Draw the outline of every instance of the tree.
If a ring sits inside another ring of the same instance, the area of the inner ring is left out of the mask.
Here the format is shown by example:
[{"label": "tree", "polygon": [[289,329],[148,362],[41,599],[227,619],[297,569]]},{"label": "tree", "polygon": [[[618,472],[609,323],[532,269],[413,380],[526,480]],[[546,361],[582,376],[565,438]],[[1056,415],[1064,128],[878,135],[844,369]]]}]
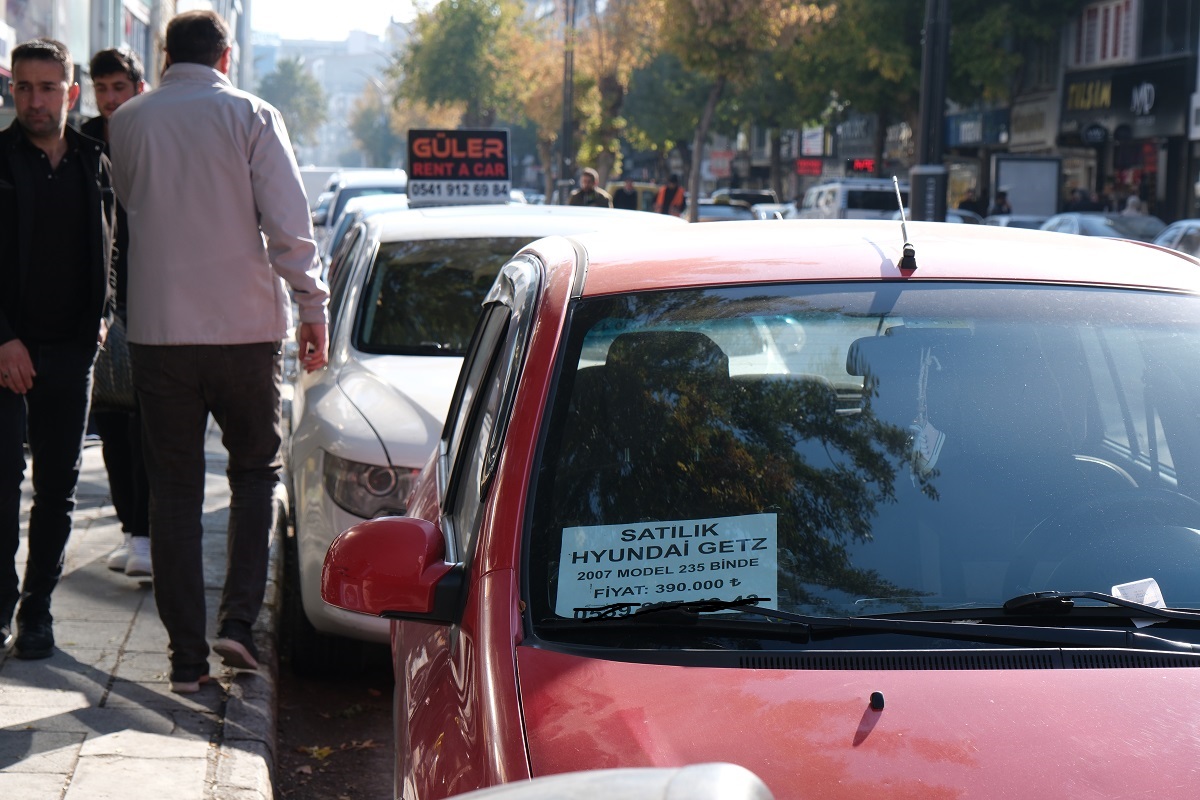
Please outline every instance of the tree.
[{"label": "tree", "polygon": [[586,78],[585,92],[575,94],[585,99],[582,104],[588,112],[581,127],[584,133],[579,150],[579,161],[598,169],[601,186],[619,165],[620,142],[626,123],[622,114],[631,74],[651,60],[662,16],[662,0],[608,0],[602,3],[595,0],[585,0],[586,22],[579,35],[577,66]]},{"label": "tree", "polygon": [[392,166],[404,142],[392,131],[390,106],[384,103],[378,90],[373,89],[364,93],[356,102],[350,116],[349,127],[367,161],[367,166],[384,168]]},{"label": "tree", "polygon": [[[665,161],[673,150],[679,150],[685,164],[690,165],[691,143],[708,95],[708,83],[700,75],[686,70],[677,57],[668,53],[663,53],[654,58],[651,62],[631,75],[624,109],[628,123],[625,130],[625,138],[635,150],[657,152],[660,156],[660,177],[665,177]],[[689,171],[683,176],[686,185]]]},{"label": "tree", "polygon": [[398,90],[401,97],[433,106],[460,106],[464,109],[462,123],[468,127],[489,127],[498,116],[506,116],[518,106],[520,54],[516,47],[523,4],[516,0],[443,0],[431,9],[420,12],[413,24],[413,37],[399,57],[392,76],[399,81]]},{"label": "tree", "polygon": [[[778,68],[793,84],[815,86],[834,93],[844,107],[877,116],[875,161],[881,168],[885,133],[890,124],[904,121],[916,129],[922,69],[922,39],[926,0],[823,0],[806,37],[780,53]],[[956,0],[950,6],[952,12],[947,96],[962,106],[1007,102],[1017,89],[1026,53],[1012,45],[1016,40],[1030,45],[1049,43],[1060,35],[1063,23],[1084,4],[1082,0]]]},{"label": "tree", "polygon": [[290,136],[294,142],[303,144],[311,142],[317,130],[327,119],[325,94],[319,83],[304,67],[303,58],[285,58],[278,61],[275,71],[263,77],[259,84],[258,93],[261,97],[279,110],[285,122]]},{"label": "tree", "polygon": [[693,201],[689,205],[688,219],[697,220],[697,205],[694,200],[698,195],[703,149],[716,108],[727,84],[744,85],[750,80],[747,66],[755,54],[773,49],[788,35],[803,27],[819,12],[815,4],[800,4],[783,0],[664,0],[664,49],[678,57],[685,67],[702,75],[710,81],[709,93],[695,132],[688,192]]}]

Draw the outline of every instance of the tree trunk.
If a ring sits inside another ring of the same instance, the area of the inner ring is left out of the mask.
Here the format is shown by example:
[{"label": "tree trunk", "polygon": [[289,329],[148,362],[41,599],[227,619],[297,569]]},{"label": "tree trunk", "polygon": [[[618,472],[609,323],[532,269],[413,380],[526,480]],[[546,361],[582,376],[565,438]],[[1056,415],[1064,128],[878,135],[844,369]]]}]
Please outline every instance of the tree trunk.
[{"label": "tree trunk", "polygon": [[770,174],[770,187],[781,201],[784,197],[783,184],[782,137],[782,132],[780,128],[774,128],[771,133]]},{"label": "tree trunk", "polygon": [[688,197],[687,218],[688,222],[696,222],[698,218],[698,205],[701,170],[701,165],[704,154],[704,146],[707,139],[707,134],[726,81],[725,76],[721,75],[716,80],[711,89],[696,130],[691,161],[691,169],[688,178]]}]

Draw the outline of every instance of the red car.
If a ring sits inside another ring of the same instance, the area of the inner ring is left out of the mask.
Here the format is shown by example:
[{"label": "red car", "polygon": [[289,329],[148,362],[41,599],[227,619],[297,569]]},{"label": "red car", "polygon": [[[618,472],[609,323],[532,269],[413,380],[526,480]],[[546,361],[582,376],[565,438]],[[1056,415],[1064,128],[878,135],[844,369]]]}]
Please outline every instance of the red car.
[{"label": "red car", "polygon": [[1200,610],[1200,548],[1200,264],[1193,258],[1140,243],[983,226],[907,225],[884,221],[784,221],[542,239],[509,261],[485,301],[438,449],[418,479],[405,516],[367,521],[338,536],[326,556],[321,596],[336,607],[391,619],[395,672],[396,796],[432,800],[499,783],[579,770],[731,762],[758,774],[776,798],[1188,797],[1200,781]]}]

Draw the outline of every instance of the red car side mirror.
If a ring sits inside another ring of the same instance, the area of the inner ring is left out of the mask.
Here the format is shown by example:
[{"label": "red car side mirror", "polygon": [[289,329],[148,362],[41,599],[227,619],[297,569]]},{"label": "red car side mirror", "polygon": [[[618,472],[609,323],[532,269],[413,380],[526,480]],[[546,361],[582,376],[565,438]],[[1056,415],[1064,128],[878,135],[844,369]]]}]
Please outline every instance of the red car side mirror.
[{"label": "red car side mirror", "polygon": [[324,602],[341,609],[380,617],[451,623],[458,611],[463,582],[461,565],[445,562],[445,540],[438,526],[425,520],[405,517],[384,517],[358,523],[335,538],[325,556],[321,579],[321,595]]}]

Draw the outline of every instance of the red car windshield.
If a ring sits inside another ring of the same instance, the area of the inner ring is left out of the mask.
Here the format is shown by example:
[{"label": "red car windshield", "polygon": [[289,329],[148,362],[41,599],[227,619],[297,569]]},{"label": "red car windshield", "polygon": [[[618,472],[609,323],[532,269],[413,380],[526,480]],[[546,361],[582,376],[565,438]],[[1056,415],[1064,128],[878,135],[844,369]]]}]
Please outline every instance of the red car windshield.
[{"label": "red car windshield", "polygon": [[528,545],[528,591],[534,619],[587,617],[603,606],[756,595],[779,609],[836,616],[964,607],[996,607],[1015,594],[1047,588],[1113,592],[1113,586],[1155,577],[1169,606],[1200,607],[1200,428],[1194,409],[1200,390],[1200,298],[1144,291],[993,284],[798,285],[652,293],[583,300],[574,309],[537,475]]}]

